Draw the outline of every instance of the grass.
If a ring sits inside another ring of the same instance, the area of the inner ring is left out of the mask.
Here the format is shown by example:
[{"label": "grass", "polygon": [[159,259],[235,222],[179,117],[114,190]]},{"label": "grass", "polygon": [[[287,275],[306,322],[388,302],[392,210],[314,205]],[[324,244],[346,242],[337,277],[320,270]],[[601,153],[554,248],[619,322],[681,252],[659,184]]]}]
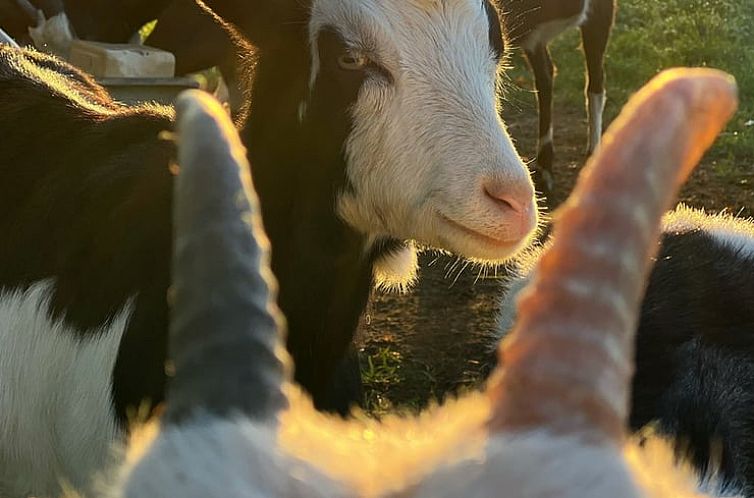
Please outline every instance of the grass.
[{"label": "grass", "polygon": [[[727,0],[618,0],[619,6],[616,22],[608,48],[606,65],[608,98],[606,113],[607,122],[613,119],[630,96],[654,75],[663,69],[676,66],[698,66],[722,69],[734,75],[739,83],[741,105],[739,111],[710,154],[719,166],[721,174],[754,167],[754,1]],[[557,101],[583,107],[584,70],[578,30],[572,30],[553,42],[551,47],[554,61],[559,68],[555,91]],[[528,71],[518,56],[512,74],[514,81],[524,78],[530,82]]]},{"label": "grass", "polygon": [[368,412],[377,415],[387,413],[392,409],[392,405],[387,394],[389,388],[402,382],[400,372],[402,360],[400,353],[392,350],[388,347],[382,347],[372,354],[362,354],[361,366],[362,381],[365,387],[366,399],[365,406]]}]

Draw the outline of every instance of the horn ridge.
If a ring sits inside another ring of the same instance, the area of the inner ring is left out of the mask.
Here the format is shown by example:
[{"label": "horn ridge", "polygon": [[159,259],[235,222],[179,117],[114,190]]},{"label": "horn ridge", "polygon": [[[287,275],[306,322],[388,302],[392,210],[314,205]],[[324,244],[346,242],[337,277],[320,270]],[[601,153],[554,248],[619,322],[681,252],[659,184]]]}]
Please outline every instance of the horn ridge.
[{"label": "horn ridge", "polygon": [[539,261],[529,287],[519,295],[517,325],[498,350],[504,370],[496,374],[489,391],[494,407],[489,427],[494,431],[546,429],[565,434],[578,434],[600,443],[622,441],[628,409],[635,332],[639,308],[653,256],[658,249],[661,219],[682,184],[738,106],[734,79],[719,71],[704,69],[676,69],[661,73],[632,98],[606,134],[603,143],[581,173],[573,194],[557,214],[552,244]]},{"label": "horn ridge", "polygon": [[269,268],[269,243],[264,232],[244,150],[236,131],[222,107],[209,95],[196,91],[184,92],[177,102],[178,155],[180,168],[174,193],[174,244],[170,353],[175,366],[175,376],[169,388],[166,421],[176,424],[199,411],[207,411],[224,416],[239,413],[262,420],[273,418],[287,403],[282,388],[287,372],[287,357],[282,345],[283,319],[276,305],[276,284]]}]

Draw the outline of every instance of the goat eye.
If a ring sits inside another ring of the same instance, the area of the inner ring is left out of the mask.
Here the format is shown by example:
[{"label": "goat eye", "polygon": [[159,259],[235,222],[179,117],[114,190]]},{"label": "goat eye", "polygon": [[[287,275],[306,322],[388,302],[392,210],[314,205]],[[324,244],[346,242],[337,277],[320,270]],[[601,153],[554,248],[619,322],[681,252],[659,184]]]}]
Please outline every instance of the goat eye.
[{"label": "goat eye", "polygon": [[366,68],[369,64],[369,59],[364,56],[347,53],[342,55],[338,59],[338,63],[341,68],[347,70],[362,70]]}]

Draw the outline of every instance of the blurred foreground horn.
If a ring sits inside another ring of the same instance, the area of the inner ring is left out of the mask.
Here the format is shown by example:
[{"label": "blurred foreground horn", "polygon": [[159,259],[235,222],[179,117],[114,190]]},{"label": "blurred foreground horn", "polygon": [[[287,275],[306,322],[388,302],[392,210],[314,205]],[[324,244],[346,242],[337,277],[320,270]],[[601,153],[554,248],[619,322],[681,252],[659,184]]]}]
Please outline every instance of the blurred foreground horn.
[{"label": "blurred foreground horn", "polygon": [[179,422],[198,411],[210,412],[221,415],[240,413],[256,419],[272,419],[287,404],[282,388],[287,366],[287,356],[282,345],[283,319],[275,303],[276,284],[269,268],[269,243],[262,227],[257,197],[253,188],[245,151],[229,118],[218,102],[204,92],[188,91],[177,100],[178,155],[180,166],[174,194],[174,248],[170,353],[175,365],[175,376],[170,386],[165,420],[169,423]]},{"label": "blurred foreground horn", "polygon": [[672,204],[679,188],[737,108],[737,90],[732,77],[718,71],[706,69],[676,69],[661,73],[632,98],[605,136],[603,144],[581,173],[573,194],[557,215],[552,246],[539,262],[530,285],[520,294],[517,325],[500,348],[502,371],[496,374],[489,391],[494,407],[490,425],[492,431],[522,431],[542,428],[563,434],[577,434],[599,442],[621,442],[627,416],[635,334],[639,309],[653,257],[658,249],[661,216]]}]

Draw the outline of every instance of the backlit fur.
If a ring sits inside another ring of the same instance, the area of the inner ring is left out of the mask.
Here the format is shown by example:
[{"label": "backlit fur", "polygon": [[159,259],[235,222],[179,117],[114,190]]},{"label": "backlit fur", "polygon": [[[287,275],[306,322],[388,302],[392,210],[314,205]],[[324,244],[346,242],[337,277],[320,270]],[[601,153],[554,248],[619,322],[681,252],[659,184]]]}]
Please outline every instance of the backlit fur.
[{"label": "backlit fur", "polygon": [[155,424],[136,434],[128,463],[109,480],[105,494],[111,498],[175,497],[284,496],[305,498],[374,497],[381,496],[434,498],[502,496],[506,498],[543,497],[668,497],[689,498],[698,496],[691,472],[675,465],[671,452],[661,439],[652,436],[640,442],[631,440],[623,449],[593,446],[576,438],[559,436],[543,431],[490,435],[484,426],[491,410],[487,396],[477,393],[429,410],[414,419],[391,416],[380,422],[366,418],[346,421],[317,413],[305,397],[289,389],[292,407],[281,416],[280,427],[239,417],[229,419],[201,416],[183,426],[159,429]]}]

